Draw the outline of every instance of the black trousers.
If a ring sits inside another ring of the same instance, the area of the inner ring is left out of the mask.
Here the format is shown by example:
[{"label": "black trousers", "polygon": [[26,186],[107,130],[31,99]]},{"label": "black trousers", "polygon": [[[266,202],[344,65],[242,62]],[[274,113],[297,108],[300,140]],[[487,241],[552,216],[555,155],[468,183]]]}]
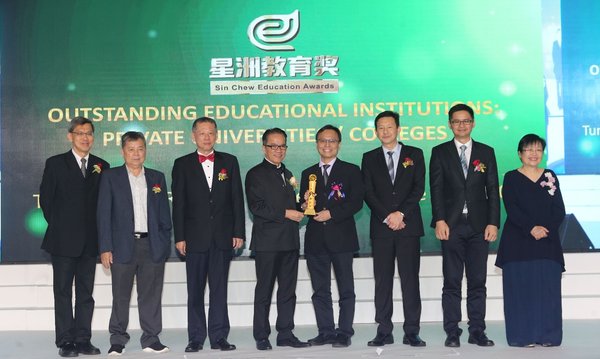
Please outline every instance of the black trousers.
[{"label": "black trousers", "polygon": [[400,279],[402,296],[404,320],[403,329],[406,334],[418,334],[420,330],[421,302],[419,281],[420,261],[420,237],[398,237],[394,238],[373,238],[372,243],[375,284],[375,305],[376,311],[375,320],[378,324],[377,333],[385,335],[392,333],[393,329],[392,317],[393,313],[393,297],[392,293],[395,270],[394,264],[396,260]]},{"label": "black trousers", "polygon": [[255,264],[257,280],[255,289],[254,306],[253,333],[255,340],[267,339],[271,333],[269,317],[271,302],[275,281],[277,281],[278,286],[277,295],[277,312],[276,329],[278,333],[277,340],[290,339],[293,335],[295,306],[296,304],[296,293],[295,295],[298,271],[298,265],[299,253],[297,249],[292,251],[264,252],[256,252],[255,259]]},{"label": "black trousers", "polygon": [[208,251],[192,253],[188,252],[186,256],[187,289],[188,295],[187,309],[188,313],[188,340],[203,344],[207,336],[207,325],[204,300],[207,281],[209,286],[208,334],[210,343],[214,344],[221,339],[227,338],[230,330],[230,324],[228,315],[227,296],[228,275],[232,256],[232,250],[222,250],[212,247]]},{"label": "black trousers", "polygon": [[443,269],[444,281],[442,295],[442,301],[444,329],[447,334],[456,332],[462,317],[461,312],[462,285],[463,273],[466,273],[467,281],[467,312],[469,320],[468,324],[470,333],[485,330],[487,261],[489,244],[483,237],[483,233],[474,231],[466,221],[463,221],[454,228],[450,229],[449,239],[442,241]]},{"label": "black trousers", "polygon": [[[67,342],[85,342],[91,339],[91,324],[95,302],[92,296],[93,291],[97,257],[86,256],[74,257],[65,257],[52,255],[53,281],[56,345],[60,347]],[[72,288],[75,280],[75,307],[73,311],[72,296]]]},{"label": "black trousers", "polygon": [[164,277],[165,262],[154,263],[151,258],[150,244],[147,238],[135,239],[134,256],[130,263],[113,263],[111,267],[112,289],[113,296],[111,317],[109,323],[110,341],[111,345],[116,344],[125,345],[130,339],[127,329],[129,321],[130,301],[135,277],[136,283],[138,309],[140,326],[143,332],[140,341],[142,348],[148,347],[159,340],[158,336],[162,329],[162,312],[161,301]]},{"label": "black trousers", "polygon": [[[353,260],[353,252],[344,252],[342,253],[306,254],[307,265],[310,275],[313,290],[312,301],[315,312],[316,320],[319,334],[328,335],[333,335],[340,333],[349,336],[354,335],[353,324],[356,298],[354,288],[354,281],[352,264]],[[333,305],[331,291],[331,271],[332,265],[339,293],[339,308],[338,329],[336,330],[334,318]]]}]

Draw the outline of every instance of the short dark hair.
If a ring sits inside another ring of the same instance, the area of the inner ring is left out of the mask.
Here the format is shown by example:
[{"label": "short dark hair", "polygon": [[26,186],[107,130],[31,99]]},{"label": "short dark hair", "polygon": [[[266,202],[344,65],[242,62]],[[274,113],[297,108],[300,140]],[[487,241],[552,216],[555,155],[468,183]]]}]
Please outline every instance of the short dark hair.
[{"label": "short dark hair", "polygon": [[276,127],[277,128],[272,128],[268,129],[263,133],[262,138],[262,144],[266,146],[267,144],[267,140],[269,135],[274,134],[280,134],[284,136],[286,142],[287,144],[287,135],[285,131],[281,129]]},{"label": "short dark hair", "polygon": [[376,128],[379,119],[385,117],[390,117],[394,118],[394,120],[397,128],[398,127],[400,126],[399,119],[399,115],[397,112],[391,111],[383,111],[376,116],[374,124]]},{"label": "short dark hair", "polygon": [[340,130],[336,127],[330,124],[327,124],[319,129],[316,134],[316,138],[318,141],[319,134],[326,130],[332,130],[336,133],[338,137],[338,141],[341,142],[342,140],[342,138]]},{"label": "short dark hair", "polygon": [[124,148],[127,142],[133,141],[142,140],[144,144],[144,147],[146,147],[146,142],[144,134],[142,132],[134,131],[128,131],[121,136],[121,148]]},{"label": "short dark hair", "polygon": [[194,121],[192,126],[192,130],[194,130],[197,124],[200,123],[211,123],[214,125],[215,129],[217,128],[217,124],[215,120],[209,117],[200,117]]},{"label": "short dark hair", "polygon": [[451,121],[452,117],[452,116],[455,112],[462,111],[467,111],[470,115],[474,121],[475,117],[473,109],[469,106],[463,103],[459,103],[451,107],[448,113],[448,120]]},{"label": "short dark hair", "polygon": [[528,134],[524,136],[523,136],[519,142],[518,145],[518,152],[523,152],[524,148],[537,143],[541,144],[542,148],[542,150],[545,150],[546,145],[546,141],[542,138],[539,136],[535,134]]},{"label": "short dark hair", "polygon": [[69,133],[73,133],[76,127],[81,125],[90,124],[92,129],[93,133],[95,129],[92,121],[87,118],[80,116],[72,119],[68,130]]}]

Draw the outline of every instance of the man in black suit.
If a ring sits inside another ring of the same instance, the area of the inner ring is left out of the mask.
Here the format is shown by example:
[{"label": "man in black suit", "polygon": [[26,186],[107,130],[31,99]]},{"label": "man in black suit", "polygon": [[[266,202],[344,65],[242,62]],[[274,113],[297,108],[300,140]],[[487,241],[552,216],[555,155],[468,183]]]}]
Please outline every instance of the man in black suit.
[{"label": "man in black suit", "polygon": [[169,348],[161,343],[158,336],[162,330],[161,300],[163,285],[165,262],[170,253],[171,243],[171,218],[165,177],[163,173],[143,166],[146,156],[146,143],[143,133],[130,131],[122,135],[121,140],[122,154],[125,161],[124,165],[106,171],[100,182],[97,219],[98,223],[98,241],[103,266],[111,271],[113,301],[109,326],[111,346],[108,355],[121,355],[130,337],[127,332],[131,294],[135,278],[136,284],[139,321],[143,332],[140,341],[144,352],[157,353],[167,352]]},{"label": "man in black suit", "polygon": [[[98,242],[96,220],[96,213],[99,181],[102,171],[109,168],[109,164],[100,158],[90,154],[94,139],[94,125],[88,118],[78,117],[71,120],[67,137],[73,148],[66,153],[51,157],[46,162],[40,189],[40,205],[48,225],[41,248],[52,254],[53,281],[56,342],[60,356],[73,358],[79,354],[100,354],[100,350],[91,344],[91,323],[94,307],[93,290],[98,251]],[[72,287],[75,279],[75,312],[73,316]]]},{"label": "man in black suit", "polygon": [[425,179],[425,167],[422,149],[400,143],[397,139],[400,129],[398,112],[384,111],[376,116],[375,121],[376,134],[382,146],[363,154],[362,170],[366,191],[365,200],[371,211],[370,229],[375,281],[375,300],[376,314],[375,319],[378,325],[376,337],[368,343],[369,347],[394,343],[392,318],[393,310],[393,300],[392,293],[394,274],[394,262],[397,261],[403,300],[404,326],[403,344],[419,347],[427,345],[419,336],[420,326],[421,304],[419,281],[420,259],[420,239],[424,234],[422,219],[419,203],[424,193]]},{"label": "man in black suit", "polygon": [[[316,175],[315,205],[316,215],[309,217],[305,235],[304,250],[314,292],[312,298],[318,329],[318,336],[307,341],[312,345],[332,344],[333,347],[348,347],[351,343],[351,338],[354,333],[353,324],[355,309],[355,299],[353,269],[353,253],[359,250],[358,237],[353,216],[362,208],[364,196],[364,188],[359,167],[353,164],[340,160],[337,156],[341,143],[341,131],[336,127],[327,124],[316,132],[316,146],[320,156],[320,162],[302,171],[300,193],[304,193],[305,201],[309,196],[309,176]],[[335,325],[331,292],[331,270],[333,266],[339,294],[339,317],[337,331]],[[303,202],[302,209],[306,209],[308,202]]]},{"label": "man in black suit", "polygon": [[188,343],[185,352],[196,352],[201,350],[207,335],[207,328],[204,301],[204,295],[207,279],[210,290],[210,304],[208,322],[208,335],[212,349],[235,350],[235,346],[227,341],[230,328],[227,305],[227,285],[230,263],[234,249],[242,248],[245,238],[245,216],[242,186],[238,161],[235,156],[214,150],[217,136],[217,123],[212,119],[205,116],[194,121],[192,128],[192,138],[198,148],[192,153],[179,158],[175,161],[172,173],[173,218],[176,247],[180,254],[186,257],[187,289],[188,293]]},{"label": "man in black suit", "polygon": [[467,278],[467,309],[469,321],[469,343],[485,346],[493,346],[494,342],[488,339],[485,333],[486,293],[487,262],[489,242],[496,241],[500,218],[499,189],[497,168],[494,150],[486,145],[472,140],[471,133],[475,126],[473,109],[466,104],[457,104],[448,111],[449,125],[454,135],[454,139],[433,148],[430,163],[430,185],[432,209],[433,214],[431,226],[435,229],[435,234],[442,244],[444,282],[443,287],[442,302],[444,321],[444,329],[447,334],[445,345],[449,347],[459,347],[462,330],[457,326],[461,319],[461,286],[464,271]]},{"label": "man in black suit", "polygon": [[276,325],[278,346],[288,346],[297,348],[310,346],[310,343],[302,342],[293,334],[296,299],[295,293],[297,280],[299,252],[299,223],[305,215],[297,209],[295,189],[297,183],[291,172],[287,170],[282,162],[287,154],[287,134],[278,127],[266,130],[262,137],[263,152],[265,156],[263,161],[248,171],[245,182],[246,194],[249,208],[253,216],[253,225],[250,249],[255,252],[256,282],[254,305],[253,334],[259,351],[272,349],[269,339],[270,331],[269,314],[274,283],[276,279],[278,284],[277,299],[277,309],[278,315]]}]

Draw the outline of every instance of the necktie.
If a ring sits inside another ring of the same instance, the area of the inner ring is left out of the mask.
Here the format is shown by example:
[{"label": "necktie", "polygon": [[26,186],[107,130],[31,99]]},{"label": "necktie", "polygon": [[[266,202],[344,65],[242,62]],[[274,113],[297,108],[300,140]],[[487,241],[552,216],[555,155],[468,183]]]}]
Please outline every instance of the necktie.
[{"label": "necktie", "polygon": [[330,166],[329,164],[325,164],[321,167],[323,167],[323,176],[325,185],[327,184],[328,180],[328,175],[327,171]]},{"label": "necktie", "polygon": [[199,154],[199,162],[202,163],[208,160],[212,162],[214,162],[214,152],[206,156]]},{"label": "necktie", "polygon": [[395,169],[393,157],[394,152],[393,151],[389,151],[387,152],[388,158],[387,165],[390,178],[393,184],[395,179],[394,172]]},{"label": "necktie", "polygon": [[86,178],[86,162],[87,162],[85,158],[81,158],[81,171],[84,178]]},{"label": "necktie", "polygon": [[466,152],[467,146],[465,145],[461,145],[460,148],[460,160],[465,178],[467,177],[468,170],[468,166],[466,158]]}]

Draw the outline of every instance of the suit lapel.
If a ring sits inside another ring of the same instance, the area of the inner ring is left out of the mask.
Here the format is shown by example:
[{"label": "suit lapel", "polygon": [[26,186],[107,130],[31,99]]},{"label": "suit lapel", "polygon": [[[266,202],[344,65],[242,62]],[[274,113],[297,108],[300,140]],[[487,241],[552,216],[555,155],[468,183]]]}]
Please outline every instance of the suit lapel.
[{"label": "suit lapel", "polygon": [[124,198],[131,209],[131,210],[133,214],[133,202],[131,189],[131,185],[129,182],[128,172],[126,167],[124,164],[119,170],[118,181],[121,189],[122,188],[124,192]]},{"label": "suit lapel", "polygon": [[[197,179],[201,184],[206,191],[210,191],[204,170],[199,160],[197,152],[193,152],[190,156],[190,160],[188,166],[192,168],[192,172]],[[214,184],[214,172],[215,164],[213,164],[213,186]]]},{"label": "suit lapel", "polygon": [[453,165],[452,166],[454,172],[456,176],[464,181],[466,181],[460,159],[460,157],[453,139],[452,141],[447,142],[446,151],[447,151],[447,155]]},{"label": "suit lapel", "polygon": [[[84,180],[84,178],[81,172],[81,168],[75,156],[72,152],[72,149],[65,154],[65,160],[68,171],[75,177]],[[88,167],[89,169],[89,165],[88,163]],[[87,172],[86,175],[87,177]]]}]

